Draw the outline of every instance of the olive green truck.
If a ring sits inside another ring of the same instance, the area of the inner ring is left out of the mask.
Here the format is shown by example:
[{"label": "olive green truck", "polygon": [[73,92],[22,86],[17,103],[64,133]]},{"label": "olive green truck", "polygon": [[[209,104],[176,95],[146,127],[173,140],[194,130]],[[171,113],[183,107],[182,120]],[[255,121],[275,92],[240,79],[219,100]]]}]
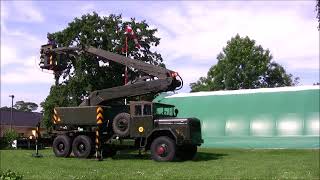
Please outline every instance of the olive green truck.
[{"label": "olive green truck", "polygon": [[176,90],[183,85],[181,77],[176,72],[157,66],[89,46],[80,48],[74,47],[62,47],[58,48],[51,44],[46,44],[41,47],[41,57],[40,68],[55,71],[64,71],[66,62],[71,58],[82,53],[86,53],[94,56],[105,62],[112,61],[145,73],[149,75],[148,80],[144,79],[138,79],[125,85],[91,92],[89,96],[77,107],[58,107],[54,108],[53,117],[54,129],[56,133],[53,144],[53,151],[57,157],[67,157],[72,154],[78,158],[88,158],[94,156],[100,160],[104,157],[111,157],[115,155],[117,151],[127,149],[136,149],[140,152],[150,150],[152,159],[156,161],[171,161],[175,159],[186,160],[192,159],[197,154],[197,147],[204,143],[201,134],[201,125],[199,119],[195,118],[177,118],[178,110],[172,105],[142,101],[131,101],[128,103],[112,104],[111,101],[152,93],[156,93]]}]

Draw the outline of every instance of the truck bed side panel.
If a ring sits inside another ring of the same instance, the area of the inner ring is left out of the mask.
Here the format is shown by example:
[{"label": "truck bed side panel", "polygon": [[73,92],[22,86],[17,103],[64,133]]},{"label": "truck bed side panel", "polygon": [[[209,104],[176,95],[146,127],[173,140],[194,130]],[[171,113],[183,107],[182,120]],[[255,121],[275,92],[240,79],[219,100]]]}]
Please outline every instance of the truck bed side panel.
[{"label": "truck bed side panel", "polygon": [[[57,114],[60,119],[57,124],[63,125],[67,125],[86,126],[92,126],[97,124],[96,120],[97,118],[97,106],[86,106],[82,107],[59,107],[55,108]],[[103,114],[104,118],[107,113],[108,109],[107,107],[102,107],[103,109]]]}]

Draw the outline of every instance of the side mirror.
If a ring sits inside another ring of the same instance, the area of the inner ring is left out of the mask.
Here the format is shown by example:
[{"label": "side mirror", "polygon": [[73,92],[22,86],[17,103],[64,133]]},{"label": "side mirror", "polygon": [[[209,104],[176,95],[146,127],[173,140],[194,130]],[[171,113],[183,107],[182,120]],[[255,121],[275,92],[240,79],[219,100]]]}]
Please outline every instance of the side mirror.
[{"label": "side mirror", "polygon": [[180,110],[176,109],[173,111],[175,112],[175,116],[178,116],[176,115],[180,112],[178,111]]}]

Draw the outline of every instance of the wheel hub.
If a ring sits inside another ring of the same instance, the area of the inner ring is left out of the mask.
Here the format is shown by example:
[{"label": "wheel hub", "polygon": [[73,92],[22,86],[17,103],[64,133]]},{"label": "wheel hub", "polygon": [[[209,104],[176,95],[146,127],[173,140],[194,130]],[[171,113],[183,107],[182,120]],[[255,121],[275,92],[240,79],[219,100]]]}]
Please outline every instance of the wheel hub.
[{"label": "wheel hub", "polygon": [[85,151],[85,145],[81,143],[78,147],[79,151],[81,152]]},{"label": "wheel hub", "polygon": [[122,131],[126,130],[128,125],[126,120],[125,119],[121,119],[118,123],[119,130],[120,128]]},{"label": "wheel hub", "polygon": [[58,146],[58,150],[61,151],[65,150],[64,149],[64,144],[62,143],[61,142]]},{"label": "wheel hub", "polygon": [[165,144],[160,145],[157,149],[157,154],[160,156],[165,156],[167,152],[167,148]]}]

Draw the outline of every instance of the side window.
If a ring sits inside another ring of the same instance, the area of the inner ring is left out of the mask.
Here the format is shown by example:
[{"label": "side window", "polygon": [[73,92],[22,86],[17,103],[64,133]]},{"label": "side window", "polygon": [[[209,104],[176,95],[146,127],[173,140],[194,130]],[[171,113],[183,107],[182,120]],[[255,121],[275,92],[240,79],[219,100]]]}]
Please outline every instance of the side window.
[{"label": "side window", "polygon": [[144,104],[143,115],[151,115],[151,105],[150,104],[146,104],[145,106]]},{"label": "side window", "polygon": [[141,106],[142,105],[135,105],[135,115],[137,116],[141,116],[142,115]]}]

